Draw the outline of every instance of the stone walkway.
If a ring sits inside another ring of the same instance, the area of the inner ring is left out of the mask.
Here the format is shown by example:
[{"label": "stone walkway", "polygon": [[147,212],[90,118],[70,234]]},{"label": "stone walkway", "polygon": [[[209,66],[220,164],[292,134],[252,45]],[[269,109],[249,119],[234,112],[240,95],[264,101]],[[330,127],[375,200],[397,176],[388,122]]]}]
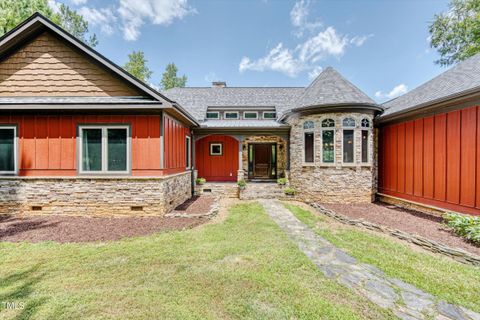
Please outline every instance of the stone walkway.
[{"label": "stone walkway", "polygon": [[259,200],[271,218],[281,227],[291,240],[297,244],[302,252],[317,265],[327,278],[334,279],[343,285],[363,295],[380,307],[392,310],[395,315],[402,319],[432,319],[442,320],[446,319],[463,320],[480,320],[480,314],[442,301],[438,301],[435,297],[417,288],[398,279],[389,278],[380,270],[374,266],[360,262],[315,233],[306,225],[299,220],[277,200]]}]

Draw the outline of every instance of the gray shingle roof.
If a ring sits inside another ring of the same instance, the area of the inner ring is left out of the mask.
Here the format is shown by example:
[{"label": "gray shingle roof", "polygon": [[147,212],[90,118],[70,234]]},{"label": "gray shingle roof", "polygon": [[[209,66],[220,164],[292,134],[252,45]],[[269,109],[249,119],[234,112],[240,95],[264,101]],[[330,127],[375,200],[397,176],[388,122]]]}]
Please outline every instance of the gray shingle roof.
[{"label": "gray shingle roof", "polygon": [[245,87],[233,87],[217,88],[207,87],[201,88],[186,88],[175,88],[165,91],[164,94],[171,99],[177,102],[182,106],[198,120],[202,121],[205,117],[206,112],[208,107],[230,107],[234,106],[241,107],[260,107],[264,106],[271,107],[275,107],[278,115],[294,107],[298,98],[303,92],[305,88],[291,88]]},{"label": "gray shingle roof", "polygon": [[359,104],[376,105],[376,103],[364,93],[331,67],[328,67],[306,88],[301,98],[301,104],[297,107],[306,107],[327,105],[348,104]]},{"label": "gray shingle roof", "polygon": [[[328,67],[315,79],[311,85],[306,88],[300,87],[231,87],[219,88],[215,87],[195,88],[174,88],[163,92],[167,97],[177,102],[182,106],[198,120],[203,122],[208,107],[275,107],[278,118],[291,110],[296,108],[327,105],[364,104],[378,106],[375,102],[344,78],[336,71],[332,68]],[[239,125],[245,123],[245,121],[240,121]]]},{"label": "gray shingle roof", "polygon": [[202,123],[201,122],[201,127],[208,128],[274,128],[289,127],[285,125],[274,120],[208,120]]},{"label": "gray shingle roof", "polygon": [[411,91],[395,99],[389,101],[383,104],[385,111],[381,118],[399,113],[429,105],[450,99],[476,89],[480,90],[480,54],[478,54],[460,63],[436,77]]}]

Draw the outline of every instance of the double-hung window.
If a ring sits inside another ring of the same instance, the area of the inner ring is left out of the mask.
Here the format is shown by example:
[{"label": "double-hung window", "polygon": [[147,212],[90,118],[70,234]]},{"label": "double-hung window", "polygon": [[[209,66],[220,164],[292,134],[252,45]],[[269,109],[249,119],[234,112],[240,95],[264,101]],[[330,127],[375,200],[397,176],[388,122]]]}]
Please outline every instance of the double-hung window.
[{"label": "double-hung window", "polygon": [[324,119],[321,124],[322,128],[322,163],[334,163],[335,156],[334,147],[335,130],[334,129],[335,125],[335,121],[332,119]]},{"label": "double-hung window", "polygon": [[[345,118],[342,122],[342,126],[344,127],[343,132],[343,163],[354,163],[354,129],[356,125],[356,123],[355,119],[351,118]],[[345,129],[347,128],[352,128],[350,129]]]},{"label": "double-hung window", "polygon": [[314,145],[314,128],[315,126],[313,121],[307,121],[303,123],[304,134],[304,163],[309,164],[313,164],[314,162],[314,153],[315,148]]},{"label": "double-hung window", "polygon": [[0,174],[17,174],[17,130],[16,126],[0,126]]},{"label": "double-hung window", "polygon": [[100,174],[105,173],[120,174],[130,172],[131,144],[130,131],[129,126],[117,125],[90,125],[88,126],[80,126],[79,129],[80,138],[79,155],[80,173],[89,173]]}]

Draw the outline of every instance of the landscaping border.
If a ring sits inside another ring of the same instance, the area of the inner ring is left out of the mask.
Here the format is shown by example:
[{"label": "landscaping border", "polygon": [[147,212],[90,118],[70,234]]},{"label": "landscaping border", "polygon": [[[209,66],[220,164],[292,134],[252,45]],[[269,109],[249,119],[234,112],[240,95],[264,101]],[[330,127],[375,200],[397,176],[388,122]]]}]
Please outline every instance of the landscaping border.
[{"label": "landscaping border", "polygon": [[326,208],[320,204],[315,202],[308,203],[311,207],[328,216],[336,220],[345,224],[352,225],[375,231],[381,232],[412,243],[432,252],[443,254],[460,262],[467,264],[471,264],[476,266],[480,266],[480,256],[472,254],[460,249],[452,248],[438,242],[428,239],[424,237],[402,231],[373,223],[360,219],[352,219]]}]

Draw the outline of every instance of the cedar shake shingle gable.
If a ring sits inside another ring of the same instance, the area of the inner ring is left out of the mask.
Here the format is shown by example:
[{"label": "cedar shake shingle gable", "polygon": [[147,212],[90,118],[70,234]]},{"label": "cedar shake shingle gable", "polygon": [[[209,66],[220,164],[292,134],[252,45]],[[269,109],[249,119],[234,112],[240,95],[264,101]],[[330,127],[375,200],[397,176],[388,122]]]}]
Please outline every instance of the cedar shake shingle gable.
[{"label": "cedar shake shingle gable", "polygon": [[131,96],[143,96],[143,93],[115,77],[103,68],[95,64],[74,50],[49,32],[44,32],[0,62],[0,96]]}]

